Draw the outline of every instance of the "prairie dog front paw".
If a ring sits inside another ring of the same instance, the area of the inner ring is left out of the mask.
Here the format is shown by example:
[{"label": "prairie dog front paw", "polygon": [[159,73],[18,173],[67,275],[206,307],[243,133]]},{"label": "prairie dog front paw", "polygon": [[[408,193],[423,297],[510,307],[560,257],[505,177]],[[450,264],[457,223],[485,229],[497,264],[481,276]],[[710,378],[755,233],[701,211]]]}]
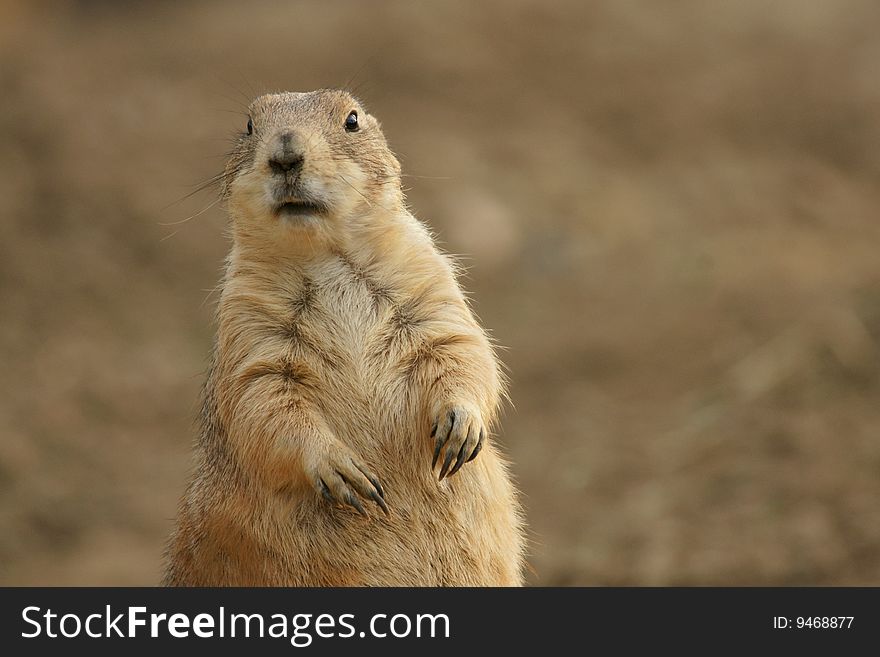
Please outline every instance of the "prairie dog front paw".
[{"label": "prairie dog front paw", "polygon": [[313,488],[329,502],[353,507],[357,512],[366,517],[367,513],[359,498],[375,502],[387,516],[391,514],[385,501],[385,494],[377,476],[347,447],[335,439],[315,457],[306,464],[306,471]]},{"label": "prairie dog front paw", "polygon": [[440,409],[433,421],[431,436],[435,447],[431,469],[435,468],[443,453],[442,464],[439,475],[440,480],[453,475],[466,463],[474,459],[483,447],[487,433],[479,409],[461,404],[448,404]]}]

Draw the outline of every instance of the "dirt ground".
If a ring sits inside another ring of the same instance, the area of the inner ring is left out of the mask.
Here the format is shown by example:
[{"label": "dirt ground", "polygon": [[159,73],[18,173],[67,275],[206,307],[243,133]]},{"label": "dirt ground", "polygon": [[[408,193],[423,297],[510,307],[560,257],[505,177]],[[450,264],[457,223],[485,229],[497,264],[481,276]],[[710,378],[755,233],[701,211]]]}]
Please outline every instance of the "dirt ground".
[{"label": "dirt ground", "polygon": [[212,190],[186,195],[222,166],[226,137],[243,128],[246,101],[261,91],[349,85],[378,116],[405,169],[409,203],[451,252],[462,255],[477,312],[502,345],[513,386],[500,440],[511,457],[527,510],[532,541],[529,582],[544,585],[880,585],[880,31],[880,5],[869,0],[764,1],[422,2],[43,3],[6,0],[0,14],[0,584],[156,584],[161,550],[185,481],[198,394],[210,349],[215,286],[226,250],[225,218]]}]

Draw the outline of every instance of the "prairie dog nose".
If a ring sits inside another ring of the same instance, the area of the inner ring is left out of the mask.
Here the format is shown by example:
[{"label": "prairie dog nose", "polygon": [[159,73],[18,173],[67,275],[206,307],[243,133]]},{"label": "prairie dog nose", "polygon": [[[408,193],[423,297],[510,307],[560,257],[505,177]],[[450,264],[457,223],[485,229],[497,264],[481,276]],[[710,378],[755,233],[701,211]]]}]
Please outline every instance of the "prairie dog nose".
[{"label": "prairie dog nose", "polygon": [[268,163],[273,172],[280,174],[296,173],[301,169],[304,157],[302,144],[297,135],[288,131],[279,134],[276,140],[275,149],[270,153]]}]

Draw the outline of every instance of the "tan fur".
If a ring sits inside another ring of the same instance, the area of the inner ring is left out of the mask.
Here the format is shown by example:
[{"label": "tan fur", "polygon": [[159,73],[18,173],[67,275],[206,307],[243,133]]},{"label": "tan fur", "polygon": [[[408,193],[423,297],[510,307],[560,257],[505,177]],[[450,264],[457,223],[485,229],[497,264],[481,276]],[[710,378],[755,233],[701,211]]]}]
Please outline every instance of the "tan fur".
[{"label": "tan fur", "polygon": [[[451,476],[437,480],[448,450],[472,454],[481,434],[494,424],[504,383],[490,343],[472,315],[456,281],[452,262],[436,250],[429,232],[405,209],[397,164],[376,122],[351,95],[336,90],[259,97],[250,108],[255,134],[242,135],[228,166],[223,192],[229,209],[233,242],[220,301],[214,362],[206,384],[202,430],[195,446],[195,469],[168,546],[165,585],[407,586],[411,585],[520,585],[524,545],[520,509],[504,461],[488,437],[480,454]],[[278,217],[273,210],[280,178],[267,164],[287,132],[304,155],[300,176],[291,187],[297,198],[319,202],[326,210],[316,216]],[[433,425],[450,436],[433,470]],[[350,111],[357,110],[361,129],[351,134],[342,127]],[[378,481],[391,515],[381,513],[370,477]],[[456,425],[449,429],[449,410],[456,410]],[[321,496],[325,485],[333,500]]]}]

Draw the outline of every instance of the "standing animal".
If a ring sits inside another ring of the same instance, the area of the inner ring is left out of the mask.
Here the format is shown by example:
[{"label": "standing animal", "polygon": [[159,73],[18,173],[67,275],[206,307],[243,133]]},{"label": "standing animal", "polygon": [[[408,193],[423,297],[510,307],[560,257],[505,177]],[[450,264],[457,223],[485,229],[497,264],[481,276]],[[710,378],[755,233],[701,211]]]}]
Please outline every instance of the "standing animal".
[{"label": "standing animal", "polygon": [[471,312],[457,282],[454,264],[436,249],[429,231],[406,208],[400,182],[400,165],[388,147],[377,119],[346,91],[266,94],[251,103],[246,130],[238,137],[222,178],[221,193],[230,214],[232,243],[220,296],[213,362],[207,378],[193,470],[167,550],[166,586],[373,586],[521,585],[524,549],[523,517],[506,465],[491,438],[505,384],[491,344]]}]

